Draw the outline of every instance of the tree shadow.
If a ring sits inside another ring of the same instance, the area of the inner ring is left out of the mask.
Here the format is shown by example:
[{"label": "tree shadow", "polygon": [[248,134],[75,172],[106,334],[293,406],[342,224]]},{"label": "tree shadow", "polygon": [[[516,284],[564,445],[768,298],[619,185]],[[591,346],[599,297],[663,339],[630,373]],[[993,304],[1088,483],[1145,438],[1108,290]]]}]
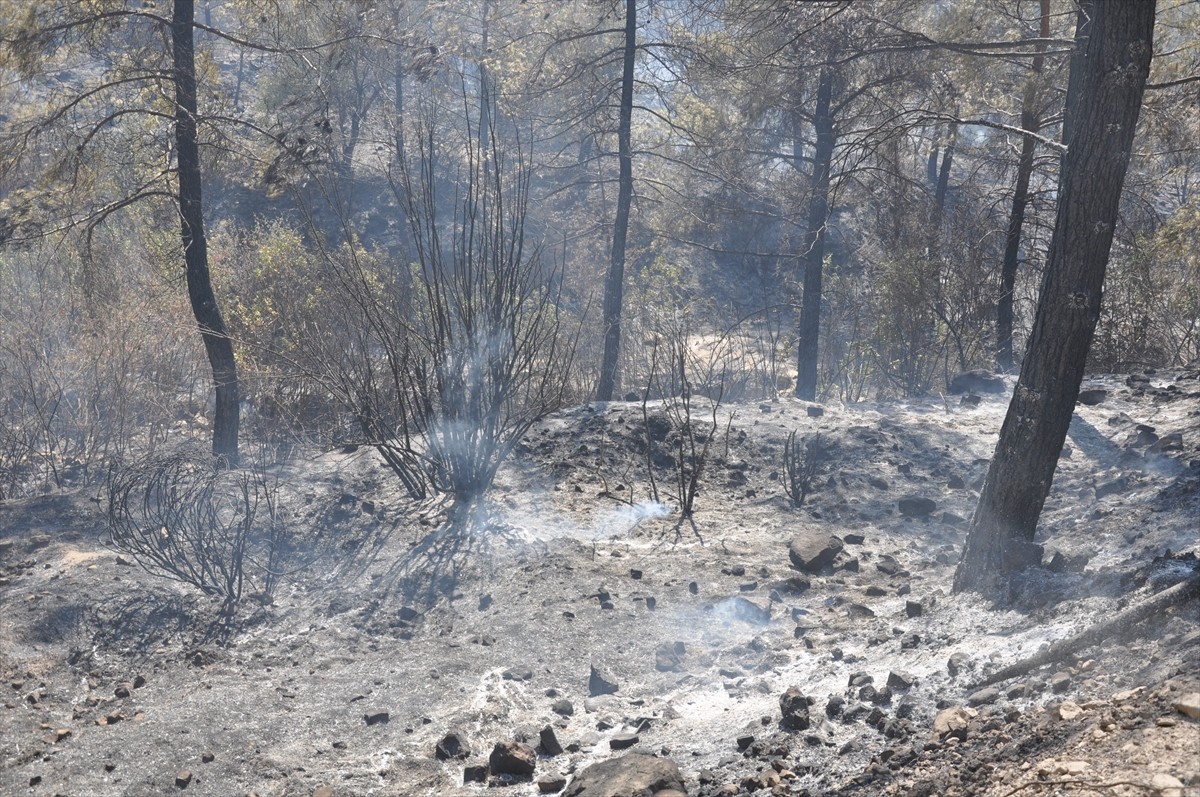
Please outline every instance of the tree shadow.
[{"label": "tree shadow", "polygon": [[486,501],[481,500],[470,504],[451,506],[444,522],[417,542],[384,573],[380,580],[380,590],[366,612],[371,615],[385,605],[398,601],[407,608],[421,612],[432,608],[442,599],[454,597],[463,583],[474,576],[481,580],[497,575],[494,557],[498,544],[529,544],[498,520],[498,515]]},{"label": "tree shadow", "polygon": [[205,637],[218,622],[210,618],[204,623],[203,598],[171,591],[143,589],[135,592],[111,596],[101,604],[93,607],[90,613],[92,632],[91,644],[95,649],[121,651],[122,655],[138,659],[145,658],[165,644],[173,644],[176,639],[185,638],[190,639],[198,633]]}]

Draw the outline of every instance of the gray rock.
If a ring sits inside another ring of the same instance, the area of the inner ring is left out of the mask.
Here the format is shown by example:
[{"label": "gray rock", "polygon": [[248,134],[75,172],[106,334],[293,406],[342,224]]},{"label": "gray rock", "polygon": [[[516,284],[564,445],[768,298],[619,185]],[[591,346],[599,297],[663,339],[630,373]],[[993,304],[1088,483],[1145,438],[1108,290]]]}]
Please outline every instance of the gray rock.
[{"label": "gray rock", "polygon": [[1117,478],[1096,486],[1095,489],[1095,496],[1097,500],[1104,498],[1108,496],[1123,493],[1128,491],[1130,486],[1128,478],[1123,475]]},{"label": "gray rock", "polygon": [[789,545],[789,557],[793,565],[799,570],[815,573],[832,564],[836,556],[843,548],[843,542],[835,536],[815,531],[809,531],[796,536]]},{"label": "gray rock", "polygon": [[934,720],[934,733],[937,738],[942,739],[952,736],[964,741],[967,736],[967,731],[974,712],[964,707],[949,707],[938,712]]},{"label": "gray rock", "polygon": [[986,705],[996,702],[1001,696],[1000,689],[993,687],[988,687],[974,692],[968,696],[967,701],[969,705],[974,706]]},{"label": "gray rock", "polygon": [[1005,384],[1003,379],[995,374],[983,369],[975,369],[960,373],[953,377],[948,388],[949,394],[978,393],[1001,393],[1005,391]]},{"label": "gray rock", "polygon": [[640,740],[639,735],[633,732],[622,732],[616,734],[610,738],[609,745],[612,750],[620,750],[627,749],[637,744]]},{"label": "gray rock", "polygon": [[1070,674],[1064,671],[1058,671],[1051,676],[1049,680],[1049,686],[1051,690],[1056,693],[1064,693],[1070,688],[1072,680]]},{"label": "gray rock", "polygon": [[602,672],[592,665],[590,671],[588,687],[589,691],[589,695],[593,697],[615,693],[619,690],[619,686],[612,677]]},{"label": "gray rock", "polygon": [[683,776],[676,764],[671,760],[638,753],[630,753],[623,756],[599,762],[588,767],[578,774],[563,793],[563,797],[639,797],[673,789],[686,793]]},{"label": "gray rock", "polygon": [[967,654],[959,652],[952,655],[949,659],[947,666],[948,671],[951,676],[955,677],[969,668],[973,666],[970,658]]},{"label": "gray rock", "polygon": [[1158,441],[1149,446],[1148,452],[1155,453],[1180,452],[1184,450],[1183,441],[1183,437],[1181,433],[1171,433],[1162,436]]},{"label": "gray rock", "polygon": [[525,682],[533,679],[533,673],[532,669],[526,666],[520,666],[507,669],[501,674],[504,680]]},{"label": "gray rock", "polygon": [[1087,406],[1095,406],[1100,404],[1107,398],[1107,391],[1104,389],[1084,389],[1079,392],[1077,399],[1077,403]]},{"label": "gray rock", "polygon": [[929,515],[935,511],[937,507],[936,502],[929,498],[916,496],[909,496],[898,500],[898,506],[899,510],[902,515],[910,517],[924,517]]},{"label": "gray rock", "polygon": [[546,755],[553,757],[562,754],[564,750],[556,735],[552,726],[547,725],[539,732],[539,746]]},{"label": "gray rock", "polygon": [[537,783],[538,789],[541,794],[550,794],[559,792],[565,787],[567,782],[565,777],[558,773],[545,775],[538,779]]}]

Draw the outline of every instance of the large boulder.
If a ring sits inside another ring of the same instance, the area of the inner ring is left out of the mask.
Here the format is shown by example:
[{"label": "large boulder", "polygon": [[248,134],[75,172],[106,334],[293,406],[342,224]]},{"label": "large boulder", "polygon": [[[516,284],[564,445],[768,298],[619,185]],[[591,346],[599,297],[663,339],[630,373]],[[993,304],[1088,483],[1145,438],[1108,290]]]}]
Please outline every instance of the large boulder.
[{"label": "large boulder", "polygon": [[638,753],[632,753],[594,764],[578,773],[561,797],[650,797],[659,792],[670,790],[686,793],[683,776],[676,764],[669,759]]},{"label": "large boulder", "polygon": [[789,545],[789,557],[793,565],[801,571],[816,573],[831,565],[837,555],[843,548],[843,542],[838,537],[815,531],[806,531],[795,537]]},{"label": "large boulder", "polygon": [[811,724],[809,708],[814,700],[802,694],[798,688],[790,687],[780,698],[780,705],[782,718],[781,723],[784,728],[794,730],[807,730]]},{"label": "large boulder", "polygon": [[508,774],[522,776],[528,776],[533,774],[536,767],[537,755],[534,749],[528,745],[514,741],[497,742],[489,758],[489,769],[494,774]]},{"label": "large boulder", "polygon": [[1006,389],[1003,378],[983,369],[975,369],[957,374],[951,381],[947,391],[951,394],[1003,393]]}]

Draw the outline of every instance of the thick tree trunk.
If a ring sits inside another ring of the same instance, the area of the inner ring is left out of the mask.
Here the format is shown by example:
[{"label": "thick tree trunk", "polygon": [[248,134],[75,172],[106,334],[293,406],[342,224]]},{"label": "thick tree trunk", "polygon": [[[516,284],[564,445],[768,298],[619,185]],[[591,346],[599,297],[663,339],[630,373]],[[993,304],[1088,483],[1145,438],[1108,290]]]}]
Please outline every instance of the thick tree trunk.
[{"label": "thick tree trunk", "polygon": [[836,140],[832,112],[833,74],[827,67],[820,72],[814,119],[815,135],[813,180],[809,204],[809,214],[803,259],[803,295],[798,330],[798,372],[795,392],[797,397],[812,402],[816,399],[823,269],[829,206],[832,160]]},{"label": "thick tree trunk", "polygon": [[239,388],[233,348],[212,287],[207,254],[207,246],[203,223],[200,161],[198,145],[196,85],[194,54],[194,0],[175,0],[172,19],[173,77],[176,94],[175,139],[177,153],[179,207],[189,300],[200,330],[215,382],[216,406],[214,420],[213,453],[235,466],[238,460],[239,409]]},{"label": "thick tree trunk", "polygon": [[1101,293],[1131,147],[1151,57],[1155,2],[1084,1],[1080,10],[1067,101],[1068,150],[1062,161],[1056,222],[1028,348],[954,581],[954,589],[995,593],[1004,575],[1034,562],[1041,550],[1032,541],[1068,430],[1101,304]]},{"label": "thick tree trunk", "polygon": [[[1015,282],[1018,269],[1022,229],[1028,200],[1028,191],[1034,164],[1035,142],[1033,135],[1025,135],[1022,140],[1004,255],[1001,271],[1001,290],[997,306],[997,368],[1011,372],[1015,363],[1013,346],[1014,298]],[[1037,44],[1032,66],[1033,73],[1025,88],[1022,101],[1021,128],[1036,134],[1041,126],[1035,107],[1038,96],[1038,85],[1043,67],[1046,46],[1043,40]],[[1049,38],[1049,0],[1040,0],[1040,38],[1044,40]]]},{"label": "thick tree trunk", "polygon": [[609,271],[606,277],[603,310],[604,346],[596,396],[598,401],[611,401],[615,388],[620,344],[626,245],[633,186],[631,133],[634,69],[637,41],[637,0],[626,0],[623,63],[618,132],[619,187]]}]

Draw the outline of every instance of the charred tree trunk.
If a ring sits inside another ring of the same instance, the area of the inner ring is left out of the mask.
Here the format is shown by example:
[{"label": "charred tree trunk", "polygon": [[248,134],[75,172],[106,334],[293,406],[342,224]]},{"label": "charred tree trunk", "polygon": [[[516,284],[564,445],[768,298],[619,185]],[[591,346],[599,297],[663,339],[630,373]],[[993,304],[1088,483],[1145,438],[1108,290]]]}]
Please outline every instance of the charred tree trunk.
[{"label": "charred tree trunk", "polygon": [[836,140],[832,114],[833,74],[827,67],[820,72],[814,119],[815,135],[813,183],[809,203],[809,214],[803,259],[803,295],[798,330],[798,371],[795,395],[801,399],[812,401],[816,399],[823,270],[830,193],[832,158]]},{"label": "charred tree trunk", "polygon": [[202,184],[198,144],[196,83],[194,53],[194,0],[174,0],[172,26],[173,79],[176,95],[175,137],[178,165],[178,196],[188,293],[193,313],[199,327],[215,383],[216,405],[214,420],[213,453],[235,466],[238,460],[239,409],[239,387],[233,348],[211,284],[202,209]]},{"label": "charred tree trunk", "polygon": [[1036,527],[1068,430],[1084,372],[1085,360],[1100,312],[1102,288],[1131,147],[1151,57],[1155,7],[1153,0],[1131,3],[1085,0],[1080,9],[1067,101],[1068,149],[1062,161],[1056,222],[1029,345],[954,580],[954,591],[973,590],[995,594],[1005,575],[1040,560],[1040,547],[1033,544]]},{"label": "charred tree trunk", "polygon": [[[1022,141],[1001,273],[1001,290],[997,306],[997,367],[1004,371],[1011,371],[1015,363],[1013,347],[1014,293],[1022,231],[1035,155],[1035,139],[1033,135],[1024,135]],[[1040,39],[1032,65],[1033,73],[1025,88],[1022,101],[1021,127],[1031,133],[1037,133],[1040,127],[1040,120],[1035,108],[1038,96],[1038,86],[1044,62],[1045,41],[1049,36],[1049,0],[1040,0]]]},{"label": "charred tree trunk", "polygon": [[625,18],[622,80],[619,113],[618,147],[619,167],[619,187],[610,263],[605,283],[603,311],[604,345],[597,390],[597,401],[611,401],[615,389],[621,334],[621,321],[627,236],[633,187],[631,131],[633,95],[634,67],[637,43],[637,0],[625,0]]},{"label": "charred tree trunk", "polygon": [[[944,213],[949,184],[949,177],[951,172],[956,146],[958,128],[957,124],[952,124],[949,130],[946,146],[943,153],[935,191],[935,202],[937,218],[936,227],[940,228],[941,220]],[[939,232],[935,230],[935,235]]]}]

